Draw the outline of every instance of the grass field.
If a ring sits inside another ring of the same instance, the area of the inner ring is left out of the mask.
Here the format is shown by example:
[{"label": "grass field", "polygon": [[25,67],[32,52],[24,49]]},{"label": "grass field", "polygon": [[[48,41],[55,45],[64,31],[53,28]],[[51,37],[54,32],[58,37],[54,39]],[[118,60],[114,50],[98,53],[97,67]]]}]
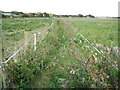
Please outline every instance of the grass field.
[{"label": "grass field", "polygon": [[96,18],[98,19],[74,19],[70,20],[71,22],[74,26],[75,27],[79,30],[78,32],[82,34],[87,38],[90,40],[95,42],[96,43],[100,43],[106,46],[110,46],[112,43],[112,46],[114,46],[118,45],[118,23],[117,19],[102,19]]},{"label": "grass field", "polygon": [[3,18],[2,21],[2,31],[4,42],[3,41],[4,46],[3,46],[5,50],[5,58],[7,55],[8,57],[10,53],[11,54],[15,51],[29,39],[33,34],[34,33],[41,32],[41,28],[43,30],[50,25],[51,21],[51,19],[43,18],[45,19],[39,18],[15,18],[11,19],[7,18]]},{"label": "grass field", "polygon": [[[52,21],[52,27],[44,32],[45,33],[49,33],[44,35],[43,34],[44,40],[40,42],[40,37],[36,37],[38,38],[37,43],[37,49],[35,53],[32,48],[31,50],[31,45],[27,45],[29,47],[24,54],[22,51],[16,59],[15,57],[16,63],[13,58],[5,67],[6,79],[7,84],[6,82],[7,87],[18,88],[22,87],[23,88],[118,88],[118,72],[117,68],[118,54],[118,28],[117,19],[103,19],[97,18],[93,19],[89,18],[54,18],[53,21],[51,20],[53,19],[3,19],[3,31],[5,39],[9,37],[8,41],[11,42],[11,41],[20,43],[18,37],[25,36],[22,34],[22,30],[29,31],[28,36],[30,37],[30,33],[34,33],[34,31],[43,31],[38,29],[38,28],[43,27],[47,25],[50,25],[51,21]],[[80,34],[81,34],[91,42],[94,46],[108,58],[108,60],[100,55],[96,50],[94,50],[90,44],[86,42],[86,40],[81,37]],[[13,34],[13,36],[10,35]]]}]

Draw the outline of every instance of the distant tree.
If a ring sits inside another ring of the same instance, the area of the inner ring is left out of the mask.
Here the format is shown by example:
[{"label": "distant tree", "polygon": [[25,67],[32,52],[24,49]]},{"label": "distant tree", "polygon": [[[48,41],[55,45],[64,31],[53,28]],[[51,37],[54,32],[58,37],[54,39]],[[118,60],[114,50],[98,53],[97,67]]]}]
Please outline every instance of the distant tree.
[{"label": "distant tree", "polygon": [[16,11],[11,11],[12,14],[14,14],[18,15],[18,12]]},{"label": "distant tree", "polygon": [[60,17],[62,15],[57,15],[53,14],[53,17]]},{"label": "distant tree", "polygon": [[54,14],[50,13],[49,16],[50,17],[54,17]]},{"label": "distant tree", "polygon": [[26,16],[31,17],[35,17],[35,13],[26,13]]},{"label": "distant tree", "polygon": [[30,13],[32,17],[35,17],[36,14],[34,13]]},{"label": "distant tree", "polygon": [[81,14],[78,14],[78,17],[85,17]]},{"label": "distant tree", "polygon": [[27,13],[23,13],[25,14],[22,14],[22,17],[29,17]]},{"label": "distant tree", "polygon": [[43,13],[43,17],[49,17],[49,14],[45,12]]},{"label": "distant tree", "polygon": [[41,12],[37,12],[39,13],[36,13],[36,17],[43,17],[43,14]]},{"label": "distant tree", "polygon": [[61,17],[69,17],[69,15],[61,15]]},{"label": "distant tree", "polygon": [[13,11],[12,11],[9,13],[18,15],[21,14],[25,14],[23,12]]},{"label": "distant tree", "polygon": [[96,17],[90,14],[88,15],[86,15],[86,17],[90,18],[94,18]]},{"label": "distant tree", "polygon": [[53,17],[57,17],[57,15],[53,14]]},{"label": "distant tree", "polygon": [[25,14],[23,12],[19,12],[19,14]]}]

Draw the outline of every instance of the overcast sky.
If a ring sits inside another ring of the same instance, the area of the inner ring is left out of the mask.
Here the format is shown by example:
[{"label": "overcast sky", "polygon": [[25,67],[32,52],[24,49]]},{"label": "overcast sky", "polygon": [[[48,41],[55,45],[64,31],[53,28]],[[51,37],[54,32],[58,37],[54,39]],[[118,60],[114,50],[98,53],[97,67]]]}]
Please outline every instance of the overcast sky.
[{"label": "overcast sky", "polygon": [[90,14],[97,16],[108,16],[117,17],[118,15],[118,1],[120,0],[0,0],[0,10],[5,11],[13,11],[17,10],[15,11],[30,12],[45,12],[57,14],[81,14],[85,15]]}]

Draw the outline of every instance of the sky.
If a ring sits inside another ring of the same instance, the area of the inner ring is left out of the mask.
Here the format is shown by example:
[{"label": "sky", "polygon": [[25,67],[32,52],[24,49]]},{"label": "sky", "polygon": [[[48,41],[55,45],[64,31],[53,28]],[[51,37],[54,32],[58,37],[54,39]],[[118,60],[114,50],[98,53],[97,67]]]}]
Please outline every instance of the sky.
[{"label": "sky", "polygon": [[13,11],[17,10],[15,11],[30,12],[44,12],[56,14],[61,15],[66,15],[64,14],[70,15],[68,14],[73,15],[81,14],[86,15],[91,14],[95,16],[102,16],[117,17],[118,15],[118,4],[119,0],[0,0],[0,10],[5,11]]}]

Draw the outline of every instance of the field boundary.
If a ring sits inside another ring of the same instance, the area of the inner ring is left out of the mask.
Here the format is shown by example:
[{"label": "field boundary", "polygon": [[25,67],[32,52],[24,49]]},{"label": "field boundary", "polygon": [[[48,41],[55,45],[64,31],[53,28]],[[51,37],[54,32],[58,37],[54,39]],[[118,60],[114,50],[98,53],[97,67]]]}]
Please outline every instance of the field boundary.
[{"label": "field boundary", "polygon": [[[53,21],[52,19],[52,22],[48,25],[47,25],[45,29],[37,30],[34,32],[32,32],[24,34],[24,37],[28,35],[30,37],[23,40],[26,41],[16,49],[18,50],[12,51],[12,55],[8,53],[10,56],[5,55],[10,58],[4,59],[0,59],[4,61],[4,62],[0,61],[0,68],[2,72],[2,88],[6,88],[8,86],[6,85],[11,86],[15,84],[15,88],[16,87],[29,87],[25,84],[31,82],[31,81],[35,83],[35,87],[37,85],[41,85],[40,87],[48,86],[57,85],[54,87],[62,87],[64,84],[66,88],[73,85],[73,87],[83,87],[87,86],[94,87],[105,87],[112,86],[112,82],[114,78],[110,78],[115,76],[116,77],[116,73],[118,69],[116,64],[112,63],[112,54],[110,57],[106,46],[104,44],[105,48],[106,49],[97,47],[97,42],[93,42],[93,40],[97,38],[90,39],[89,37],[92,37],[92,35],[82,33],[80,28],[79,27],[75,27],[75,25],[67,19],[61,19],[57,18],[59,19],[54,20],[54,24],[52,27]],[[7,75],[8,74],[8,80],[6,79],[4,71],[9,73],[6,74]],[[116,82],[117,79],[115,78],[115,83],[113,81],[113,85],[117,85]],[[17,82],[19,82],[20,80],[20,84],[17,86]],[[111,73],[115,73],[115,75],[111,75]],[[14,81],[9,82],[7,81],[12,80]],[[31,85],[34,83],[30,83],[30,86],[31,88]],[[19,60],[21,61],[17,63],[18,59]],[[36,78],[36,75],[40,76]],[[106,81],[106,80],[111,80],[107,82]],[[27,44],[29,45],[27,49]],[[91,48],[86,48],[87,46]],[[9,77],[13,77],[11,78],[9,80]],[[61,80],[63,84],[60,83]],[[15,77],[20,77],[21,78],[17,78]],[[25,83],[23,86],[22,83]],[[100,40],[100,38],[97,39]],[[14,45],[17,46],[19,45]],[[106,51],[105,53],[103,52]],[[20,55],[20,60],[19,58]],[[83,85],[86,84],[85,86]],[[84,86],[79,86],[82,85]],[[91,86],[94,85],[96,86]]]},{"label": "field boundary", "polygon": [[[27,41],[16,51],[4,62],[0,62],[1,64],[5,64],[12,58],[21,50],[22,50],[24,46],[26,46],[34,37],[34,51],[36,51],[36,38],[37,40],[36,35],[40,36],[39,35],[42,33],[40,32],[36,33],[38,34],[35,33],[30,37],[28,41]],[[49,25],[47,30],[48,30],[52,27],[53,23],[53,20],[52,23]],[[43,39],[41,41],[45,39],[43,37]],[[48,32],[47,33],[48,35]]]},{"label": "field boundary", "polygon": [[[5,83],[5,79],[4,74],[2,71],[4,70],[4,65],[8,62],[15,56],[16,56],[18,52],[24,48],[33,38],[34,40],[33,44],[34,46],[34,51],[36,51],[37,38],[37,34],[38,36],[43,32],[39,32],[35,33],[30,37],[28,41],[26,41],[21,47],[20,46],[18,50],[13,53],[13,54],[8,57],[10,58],[5,59],[7,60],[3,62],[1,59],[0,63],[1,64],[0,67],[1,74],[0,72],[1,76],[0,78],[2,78],[0,80],[2,80],[2,88],[1,89],[6,87]],[[47,30],[47,35],[49,33],[48,30],[52,27],[53,23],[53,19],[51,23],[48,27]],[[42,39],[41,41],[40,39],[40,43],[43,39],[44,40],[45,37],[43,38]]]},{"label": "field boundary", "polygon": [[[112,62],[100,51],[90,42],[92,41],[90,41],[81,34],[80,35],[81,37],[91,45],[93,49],[94,49],[104,58],[110,63]],[[77,30],[71,23],[67,23],[74,29],[74,32],[78,31]],[[118,68],[116,66],[115,68],[118,70]],[[64,19],[66,23],[68,22]]]}]

